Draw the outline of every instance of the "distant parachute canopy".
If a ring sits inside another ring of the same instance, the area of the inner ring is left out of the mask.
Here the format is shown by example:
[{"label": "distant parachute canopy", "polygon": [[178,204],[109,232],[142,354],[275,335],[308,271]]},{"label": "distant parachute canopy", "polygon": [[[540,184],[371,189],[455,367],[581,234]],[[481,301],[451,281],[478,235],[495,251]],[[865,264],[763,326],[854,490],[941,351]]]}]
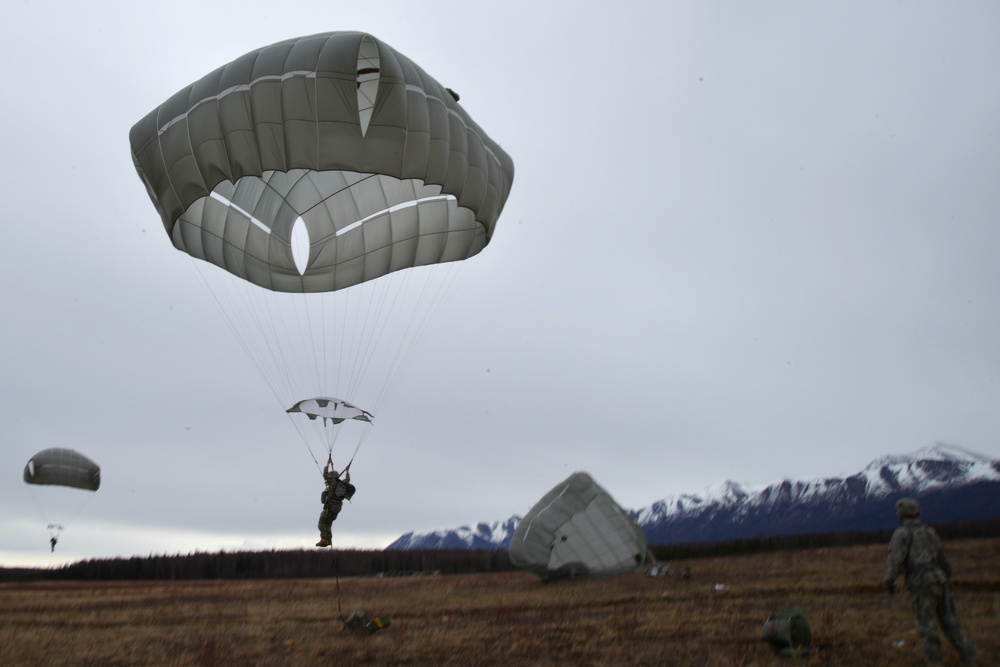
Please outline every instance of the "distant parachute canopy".
[{"label": "distant parachute canopy", "polygon": [[262,287],[279,292],[323,292],[341,289],[411,267],[463,260],[480,252],[488,243],[511,188],[514,162],[459,106],[458,98],[406,57],[370,35],[358,32],[333,32],[287,40],[248,53],[175,94],[131,128],[130,141],[134,164],[175,247]]},{"label": "distant parachute canopy", "polygon": [[303,413],[311,420],[321,419],[326,423],[339,424],[346,420],[356,420],[371,423],[374,418],[372,414],[345,401],[336,398],[318,397],[319,398],[306,399],[298,402],[285,412],[290,413]]},{"label": "distant parachute canopy", "polygon": [[52,448],[40,451],[29,460],[23,472],[24,481],[29,484],[62,486],[92,491],[96,491],[100,486],[100,467],[87,457],[72,449]]},{"label": "distant parachute canopy", "polygon": [[509,545],[509,559],[514,566],[531,571],[544,579],[581,575],[609,575],[630,572],[642,568],[647,558],[646,539],[640,527],[588,473],[576,472],[545,495],[525,516],[516,529]]}]

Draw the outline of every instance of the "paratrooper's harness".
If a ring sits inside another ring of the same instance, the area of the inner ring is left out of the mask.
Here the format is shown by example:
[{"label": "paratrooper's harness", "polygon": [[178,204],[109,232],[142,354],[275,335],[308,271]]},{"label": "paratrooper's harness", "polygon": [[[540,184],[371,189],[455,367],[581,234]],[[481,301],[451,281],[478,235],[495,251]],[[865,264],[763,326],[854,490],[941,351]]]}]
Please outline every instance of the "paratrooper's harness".
[{"label": "paratrooper's harness", "polygon": [[350,500],[357,489],[350,483],[337,478],[337,479],[327,482],[326,488],[321,492],[321,501],[325,510],[334,513],[339,513],[342,506],[343,500]]}]

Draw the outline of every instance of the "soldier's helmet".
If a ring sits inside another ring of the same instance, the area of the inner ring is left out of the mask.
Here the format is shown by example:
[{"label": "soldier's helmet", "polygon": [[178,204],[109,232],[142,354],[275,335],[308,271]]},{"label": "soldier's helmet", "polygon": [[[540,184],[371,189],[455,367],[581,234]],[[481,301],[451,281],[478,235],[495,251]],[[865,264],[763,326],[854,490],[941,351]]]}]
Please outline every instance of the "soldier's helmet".
[{"label": "soldier's helmet", "polygon": [[900,498],[895,504],[895,510],[898,516],[909,516],[916,517],[921,514],[921,509],[918,501],[912,498]]}]

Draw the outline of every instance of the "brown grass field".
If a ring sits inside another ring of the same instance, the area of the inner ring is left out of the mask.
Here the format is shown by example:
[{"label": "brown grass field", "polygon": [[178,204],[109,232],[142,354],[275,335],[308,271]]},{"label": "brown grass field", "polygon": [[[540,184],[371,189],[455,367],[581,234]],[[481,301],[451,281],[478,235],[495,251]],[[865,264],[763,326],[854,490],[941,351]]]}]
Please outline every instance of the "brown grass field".
[{"label": "brown grass field", "polygon": [[[0,583],[0,665],[174,665],[683,665],[687,666],[770,665],[924,665],[906,592],[890,598],[878,589],[885,553],[883,545],[778,552],[671,563],[673,571],[690,565],[694,578],[627,576],[545,583],[526,573],[371,578],[140,582]],[[1000,665],[1000,538],[946,542],[956,575],[951,587],[965,631],[977,645],[980,665]],[[806,659],[774,656],[759,639],[763,623],[771,611],[792,606],[803,609],[813,625],[813,651]],[[391,618],[391,625],[375,634],[354,634],[343,629],[342,619],[360,607]],[[946,644],[944,665],[958,665],[957,653]]]}]

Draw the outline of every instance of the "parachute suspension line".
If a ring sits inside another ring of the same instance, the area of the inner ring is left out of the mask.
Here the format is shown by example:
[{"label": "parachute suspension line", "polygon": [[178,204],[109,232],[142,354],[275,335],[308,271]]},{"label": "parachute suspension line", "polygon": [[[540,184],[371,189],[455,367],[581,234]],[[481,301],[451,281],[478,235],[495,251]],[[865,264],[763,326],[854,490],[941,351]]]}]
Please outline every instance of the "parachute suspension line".
[{"label": "parachute suspension line", "polygon": [[[376,281],[363,283],[346,291],[344,307],[341,315],[342,325],[339,369],[349,366],[343,360],[349,344],[352,361],[349,367],[339,373],[338,379],[345,382],[344,398],[365,403],[361,407],[368,409],[372,408],[367,399],[363,399],[358,395],[374,361],[379,357],[378,352],[383,341],[382,335],[390,323],[399,292],[406,283],[407,275],[411,270],[405,270],[384,276]],[[350,321],[353,332],[348,332],[346,328]]]},{"label": "parachute suspension line", "polygon": [[[358,378],[356,370],[359,356],[351,345],[358,347],[367,339],[365,319],[351,316],[364,307],[366,300],[359,289],[349,289],[338,292],[294,295],[301,298],[300,326],[309,336],[308,347],[311,352],[302,375],[312,377],[303,386],[294,388],[289,396],[306,396],[318,390],[324,396],[348,397],[353,402],[359,382],[355,381],[349,383],[347,394],[342,394],[342,387],[345,377],[346,357],[354,357],[354,366],[348,375]],[[318,468],[320,464],[309,442],[318,438],[310,438],[306,430],[312,428],[319,432],[318,439],[323,443],[329,458],[332,454],[343,429],[340,425],[325,424],[321,421],[311,421],[306,423],[298,419],[293,421]],[[370,292],[372,287],[366,284],[358,286]],[[368,427],[365,427],[362,437],[368,433]],[[336,365],[331,367],[332,359],[336,359]],[[354,451],[358,451],[360,440]],[[315,299],[316,303],[310,304]]]},{"label": "parachute suspension line", "polygon": [[[352,298],[354,294],[352,290],[346,290],[343,296],[343,313],[335,312],[334,317],[340,316],[339,329],[339,338],[335,342],[337,354],[336,391],[341,392],[340,382],[343,375],[343,370],[345,363],[344,357],[348,343],[347,325],[350,318],[351,305],[354,301],[358,301],[356,308],[360,308],[360,301]],[[347,400],[357,400],[353,395],[355,387],[349,386]],[[363,291],[371,288],[366,284],[357,286]],[[355,367],[358,363],[357,355],[355,355],[354,363]]]},{"label": "parachute suspension line", "polygon": [[40,518],[46,523],[51,523],[43,510],[41,505],[38,499],[35,494],[35,489],[30,485],[26,485],[29,486],[29,492],[36,509],[38,512]]},{"label": "parachute suspension line", "polygon": [[[83,501],[76,506],[76,509],[69,518],[59,517],[64,525],[72,524],[75,520],[82,512],[90,501],[93,495],[93,492],[87,492]],[[28,485],[32,501],[41,519],[47,524],[55,524],[43,509],[36,494],[36,490],[33,485]]]},{"label": "parachute suspension line", "polygon": [[78,506],[75,512],[65,524],[71,524],[75,522],[75,520],[83,510],[89,503],[94,493],[87,493],[85,500]]},{"label": "parachute suspension line", "polygon": [[[436,266],[433,271],[425,271],[422,276],[414,269],[395,272],[372,284],[366,283],[360,286],[370,292],[363,297],[355,297],[342,314],[343,323],[350,321],[356,323],[360,334],[353,350],[354,363],[346,380],[346,396],[353,399],[376,359],[381,356],[387,370],[381,373],[382,381],[377,385],[374,400],[366,399],[363,407],[377,413],[385,399],[393,393],[416,358],[416,354],[437,316],[454,297],[469,266],[459,262]],[[355,444],[351,459],[353,460],[371,433],[370,427],[365,427]],[[400,305],[404,302],[411,302],[415,305],[407,311]],[[394,347],[384,350],[385,355],[377,355],[384,344]],[[335,428],[330,449],[336,441],[337,433]],[[401,315],[398,321],[393,319],[392,314]],[[346,346],[341,346],[341,359]],[[419,293],[413,298],[408,292]],[[347,338],[346,330],[342,335]]]},{"label": "parachute suspension line", "polygon": [[[275,293],[217,269],[201,267],[198,259],[189,256],[191,265],[209,292],[230,331],[284,411],[297,399],[317,395],[342,398],[376,414],[402,381],[439,314],[454,297],[468,266],[462,262],[449,262],[431,267],[411,267],[343,290],[317,293]],[[289,415],[317,468],[321,460],[314,447],[317,442],[312,424],[306,424],[300,415]],[[330,457],[343,429],[336,427],[320,429],[319,440]],[[353,443],[352,461],[370,434],[367,426]]]},{"label": "parachute suspension line", "polygon": [[310,456],[313,460],[318,470],[321,469],[321,465],[309,443],[310,439],[306,431],[307,426],[303,425],[301,419],[295,419],[296,415],[286,414],[289,420],[298,432]]},{"label": "parachute suspension line", "polygon": [[[338,470],[344,470],[351,464],[356,457],[363,443],[366,439],[371,430],[371,425],[368,424],[363,427],[363,431],[356,439],[354,448],[346,465],[342,468],[338,467]],[[340,430],[336,425],[330,431],[328,451],[329,456],[332,456]]]},{"label": "parachute suspension line", "polygon": [[[234,337],[283,409],[287,409],[292,398],[304,396],[317,390],[326,395],[329,382],[324,372],[330,358],[326,347],[328,324],[328,308],[324,294],[273,293],[268,290],[222,274],[218,283],[204,274],[196,259],[192,259],[192,265],[210,293]],[[288,346],[299,339],[308,350],[308,355],[294,355]],[[310,304],[311,299],[319,299],[318,304]],[[279,300],[286,308],[279,308]]]},{"label": "parachute suspension line", "polygon": [[[295,340],[289,323],[273,302],[274,296],[266,289],[237,280],[228,275],[220,275],[220,280],[214,283],[205,274],[197,259],[190,258],[190,266],[206,287],[232,334],[283,410],[287,409],[287,397],[297,395],[301,390],[294,386],[292,378],[300,369],[281,375],[278,369],[294,367],[294,362],[281,340]],[[321,465],[311,445],[306,426],[289,415],[317,469],[321,469]],[[293,307],[292,312],[297,325],[302,318],[301,311],[305,309],[308,322],[308,301],[303,298],[303,304],[295,303],[294,294],[282,294]],[[306,364],[318,378],[320,373],[315,364]],[[303,326],[305,330],[312,336],[311,327]]]},{"label": "parachute suspension line", "polygon": [[397,358],[390,364],[392,370],[373,404],[372,410],[377,410],[398,386],[415,360],[422,343],[431,329],[438,316],[453,299],[461,282],[460,278],[468,272],[468,265],[459,262],[437,267],[437,271],[444,274],[440,281],[431,281],[429,275],[420,287],[420,296],[417,300],[421,302],[427,301],[429,305],[423,307],[419,313],[415,310],[411,312],[402,341],[395,353]]},{"label": "parachute suspension line", "polygon": [[[346,343],[340,349],[342,362],[347,339],[346,324],[348,320],[354,321],[356,328],[356,340],[351,341],[354,346],[353,362],[348,370],[344,379],[346,383],[345,393],[349,400],[359,400],[355,395],[360,389],[361,378],[365,375],[364,370],[367,366],[367,359],[372,346],[372,338],[369,334],[373,301],[383,293],[374,285],[363,284],[358,286],[359,290],[370,293],[367,298],[352,299],[353,294],[348,292],[342,320],[345,329],[342,333],[342,338]],[[386,275],[386,283],[391,283],[392,277]]]},{"label": "parachute suspension line", "polygon": [[[468,267],[460,263],[451,263],[446,267],[436,267],[436,272],[445,279],[433,280],[429,273],[419,286],[420,295],[415,301],[422,304],[430,300],[430,307],[414,308],[406,316],[400,341],[391,352],[391,360],[386,364],[390,369],[379,386],[375,399],[371,404],[372,412],[378,411],[383,401],[391,395],[405,375],[437,315],[454,297],[461,282],[460,278],[468,271]],[[374,360],[375,354],[389,327],[389,314],[396,310],[405,286],[413,287],[413,280],[392,273],[386,287],[370,298],[357,300],[350,313],[363,323],[360,327],[362,333],[347,387],[347,395],[353,397]],[[371,432],[369,424],[357,439],[350,459],[352,463]],[[333,428],[329,438],[328,452],[332,455],[340,429]],[[351,320],[346,309],[342,320]],[[398,272],[406,275],[409,271]]]},{"label": "parachute suspension line", "polygon": [[[295,311],[298,329],[305,331],[308,339],[305,343],[311,352],[306,359],[315,359],[315,363],[307,363],[306,368],[302,369],[305,377],[311,377],[313,387],[317,387],[322,395],[328,395],[327,388],[326,375],[322,369],[326,368],[326,348],[322,341],[326,341],[325,328],[325,301],[320,297],[318,308],[319,314],[315,315],[310,305],[309,294],[289,295],[293,304],[298,302],[297,296],[301,296],[301,303],[302,315],[296,307]],[[288,396],[293,397],[302,394],[303,389],[290,387],[291,391]],[[310,324],[319,318],[318,333]],[[286,334],[291,340],[291,334],[286,328]],[[311,383],[306,381],[306,386]]]},{"label": "parachute suspension line", "polygon": [[[362,379],[369,375],[369,370],[382,341],[382,333],[387,325],[396,302],[390,295],[397,295],[413,269],[391,272],[374,281],[360,283],[360,293],[369,292],[365,298],[359,298],[353,307],[352,315],[360,328],[360,335],[357,340],[352,366],[346,379],[347,383],[348,400],[362,400],[354,395],[361,390]],[[380,190],[383,201],[399,201],[400,182],[396,182],[395,188],[396,192],[390,195],[386,190],[387,184],[386,180],[377,176],[370,176]],[[345,322],[352,317],[345,312]],[[391,206],[387,213],[391,220]],[[366,404],[364,409],[375,409]]]},{"label": "parachute suspension line", "polygon": [[[258,304],[246,294],[247,287],[226,276],[219,276],[223,280],[214,285],[202,270],[198,259],[190,258],[189,268],[199,277],[212,297],[218,311],[225,321],[235,339],[277,400],[281,402],[279,387],[281,383],[278,377],[272,374],[264,363],[262,352],[253,345],[250,335],[241,332],[256,330],[266,346],[269,347],[267,332],[263,324],[265,320]],[[233,307],[239,300],[243,303],[245,309]],[[244,290],[243,299],[238,299],[237,290]],[[229,290],[221,283],[227,280],[230,285]],[[275,357],[274,349],[269,349],[269,356]],[[255,314],[253,318],[246,315],[247,310]],[[273,325],[273,318],[267,317],[268,321]]]},{"label": "parachute suspension line", "polygon": [[[328,383],[324,371],[327,364],[326,345],[325,294],[274,293],[265,291],[269,307],[268,319],[281,325],[273,324],[268,342],[273,341],[277,351],[273,356],[275,374],[283,380],[284,393],[278,398],[286,410],[290,406],[284,404],[318,391],[326,395]],[[297,344],[305,349],[309,354],[296,354],[293,349],[286,349]],[[278,304],[284,304],[288,307],[282,310]]]},{"label": "parachute suspension line", "polygon": [[[377,286],[360,285],[370,293],[347,305],[343,318],[345,323],[349,320],[355,323],[359,333],[352,349],[354,362],[348,373],[340,375],[346,382],[345,396],[361,401],[357,395],[365,378],[369,376],[376,359],[386,367],[377,374],[383,379],[375,388],[375,400],[366,398],[362,407],[374,411],[378,409],[384,396],[391,392],[402,373],[401,363],[412,356],[411,350],[416,349],[419,342],[409,334],[414,328],[413,322],[424,305],[420,298],[416,299],[410,312],[403,311],[401,304],[407,300],[405,293],[408,289],[412,291],[415,283],[414,268],[387,275],[379,280]],[[378,354],[383,347],[393,345],[393,349],[383,350],[386,354]],[[429,322],[433,313],[425,313],[424,319]],[[445,267],[435,267],[436,272],[442,272]],[[399,315],[398,321],[392,315]],[[391,340],[398,335],[398,340]]]},{"label": "parachute suspension line", "polygon": [[345,468],[346,469],[352,464],[358,453],[362,445],[366,439],[370,429],[366,428],[363,433],[358,439],[355,445],[355,447]]},{"label": "parachute suspension line", "polygon": [[340,616],[342,623],[346,624],[347,619],[343,614],[341,604],[341,596],[339,582],[339,574],[338,559],[336,555],[336,552],[331,549],[332,564],[335,577],[336,594],[338,610],[338,615]]},{"label": "parachute suspension line", "polygon": [[[283,385],[286,395],[295,389],[291,386],[292,377],[289,373],[279,374],[278,369],[294,366],[295,356],[281,341],[292,341],[297,334],[292,330],[293,326],[301,330],[299,310],[295,295],[288,295],[294,321],[290,322],[278,306],[277,297],[274,293],[264,290],[262,299],[267,311],[267,317],[263,320],[270,324],[270,335],[264,335],[264,340],[267,348],[274,360],[272,367],[275,372],[274,385]],[[262,289],[243,284],[244,290],[257,289]],[[279,403],[285,403],[278,395]],[[308,310],[305,319],[308,321]],[[304,307],[308,309],[308,302]],[[288,405],[281,405],[287,409]]]},{"label": "parachute suspension line", "polygon": [[[369,299],[363,318],[365,335],[363,337],[364,344],[359,348],[355,364],[351,374],[349,388],[355,392],[363,379],[368,373],[385,334],[389,326],[390,316],[396,309],[400,294],[406,284],[406,276],[391,274],[380,292]],[[382,392],[392,370],[384,375],[378,394]],[[393,363],[387,363],[389,370],[393,368]],[[373,404],[370,409],[377,410],[377,405]]]},{"label": "parachute suspension line", "polygon": [[[332,457],[336,448],[338,439],[345,437],[342,433],[346,428],[357,429],[363,429],[360,435],[355,440],[355,445],[349,461],[353,461],[371,427],[370,423],[363,424],[348,420],[340,424],[324,423],[321,416],[314,420],[305,419],[301,414],[288,413],[288,417],[293,426],[298,432],[318,470],[321,466],[320,462]],[[322,442],[328,457],[320,458],[322,453],[318,456],[311,443]],[[336,464],[337,469],[343,469],[341,464]]]}]

